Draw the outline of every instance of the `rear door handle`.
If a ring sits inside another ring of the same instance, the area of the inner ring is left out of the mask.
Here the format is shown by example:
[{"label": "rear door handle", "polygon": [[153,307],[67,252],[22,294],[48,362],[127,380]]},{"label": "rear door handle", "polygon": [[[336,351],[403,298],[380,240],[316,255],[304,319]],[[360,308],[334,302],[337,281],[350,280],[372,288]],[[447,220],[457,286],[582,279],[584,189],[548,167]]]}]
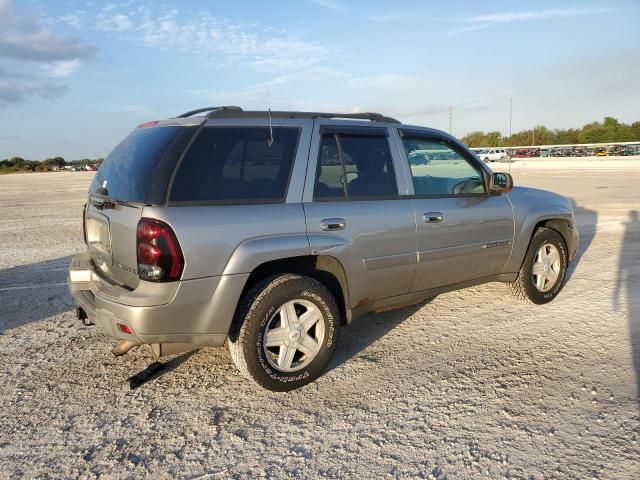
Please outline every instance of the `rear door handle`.
[{"label": "rear door handle", "polygon": [[346,226],[346,221],[342,218],[329,218],[321,221],[320,225],[322,230],[327,231],[343,230]]},{"label": "rear door handle", "polygon": [[423,215],[424,222],[427,223],[438,223],[442,222],[443,218],[443,214],[440,212],[428,212]]}]

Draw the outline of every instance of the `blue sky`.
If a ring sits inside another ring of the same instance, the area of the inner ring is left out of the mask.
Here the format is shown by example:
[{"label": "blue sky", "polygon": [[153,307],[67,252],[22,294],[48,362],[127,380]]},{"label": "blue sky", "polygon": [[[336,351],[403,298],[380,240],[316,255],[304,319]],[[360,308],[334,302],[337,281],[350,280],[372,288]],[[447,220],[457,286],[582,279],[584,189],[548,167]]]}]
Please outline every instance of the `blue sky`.
[{"label": "blue sky", "polygon": [[269,103],[272,109],[356,111],[379,111],[407,122],[448,130],[448,105],[453,107],[453,135],[461,136],[473,130],[497,130],[507,133],[509,98],[513,97],[513,131],[542,124],[552,127],[576,127],[609,114],[627,122],[640,120],[640,1],[447,1],[374,1],[323,0],[222,2],[198,0],[100,2],[96,1],[0,0],[0,159],[15,156],[37,159],[60,155],[68,159],[104,156],[130,129],[142,121],[169,117],[200,106],[227,104],[264,110]]}]

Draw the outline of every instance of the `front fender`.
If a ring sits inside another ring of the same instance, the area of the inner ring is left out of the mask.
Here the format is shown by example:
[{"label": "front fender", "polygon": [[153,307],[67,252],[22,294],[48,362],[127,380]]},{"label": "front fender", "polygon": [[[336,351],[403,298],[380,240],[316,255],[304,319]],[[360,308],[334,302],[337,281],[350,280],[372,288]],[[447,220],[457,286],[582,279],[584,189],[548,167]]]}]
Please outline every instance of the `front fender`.
[{"label": "front fender", "polygon": [[[514,248],[505,268],[505,272],[509,273],[519,271],[521,267],[535,229],[539,223],[554,220],[559,220],[565,222],[570,225],[573,218],[573,213],[571,209],[564,206],[553,204],[540,204],[530,206],[524,215],[520,215],[516,214],[515,225],[515,237]],[[561,230],[562,235],[569,247],[570,239],[569,240]]]}]

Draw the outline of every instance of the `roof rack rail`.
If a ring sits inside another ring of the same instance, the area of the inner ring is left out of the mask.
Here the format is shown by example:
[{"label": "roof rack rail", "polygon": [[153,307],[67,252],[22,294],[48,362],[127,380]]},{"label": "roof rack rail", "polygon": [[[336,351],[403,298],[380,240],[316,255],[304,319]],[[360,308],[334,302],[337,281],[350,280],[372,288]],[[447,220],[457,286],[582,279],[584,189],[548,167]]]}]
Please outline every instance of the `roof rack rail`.
[{"label": "roof rack rail", "polygon": [[314,113],[315,118],[337,118],[354,119],[358,119],[369,120],[373,122],[396,123],[401,123],[397,119],[390,117],[385,116],[379,113],[369,112],[365,112],[363,113]]},{"label": "roof rack rail", "polygon": [[242,117],[246,118],[257,117],[268,117],[270,114],[272,118],[288,118],[293,119],[304,118],[308,119],[323,118],[336,118],[360,120],[368,120],[372,122],[393,123],[402,123],[396,119],[385,116],[379,113],[365,112],[367,113],[342,113],[320,112],[279,111],[244,111],[238,107],[216,107],[218,108],[206,109],[193,112],[210,111],[206,116],[208,119],[219,118],[233,118]]},{"label": "roof rack rail", "polygon": [[218,106],[214,107],[207,107],[201,108],[186,112],[174,118],[186,118],[200,113],[218,111],[226,111],[243,112],[242,108],[237,106]]}]

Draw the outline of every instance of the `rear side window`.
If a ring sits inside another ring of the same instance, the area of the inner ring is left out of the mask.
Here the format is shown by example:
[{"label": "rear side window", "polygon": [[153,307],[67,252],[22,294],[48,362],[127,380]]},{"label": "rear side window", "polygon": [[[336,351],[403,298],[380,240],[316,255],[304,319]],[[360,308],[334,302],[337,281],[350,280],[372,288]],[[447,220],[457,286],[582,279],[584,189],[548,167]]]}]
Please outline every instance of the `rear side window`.
[{"label": "rear side window", "polygon": [[136,130],[123,140],[103,161],[91,184],[89,192],[93,194],[106,182],[108,197],[122,201],[146,203],[149,189],[157,183],[156,172],[162,170],[172,169],[187,143],[196,130],[192,127],[171,126]]},{"label": "rear side window", "polygon": [[207,127],[201,131],[190,147],[176,172],[170,197],[171,202],[252,203],[273,203],[284,202],[299,137],[299,128],[275,127],[271,138],[270,129],[265,127]]},{"label": "rear side window", "polygon": [[314,194],[314,198],[320,200],[355,200],[371,198],[394,198],[397,194],[397,188],[388,141],[386,137],[381,136],[338,134],[322,135],[320,147],[317,173]]}]

